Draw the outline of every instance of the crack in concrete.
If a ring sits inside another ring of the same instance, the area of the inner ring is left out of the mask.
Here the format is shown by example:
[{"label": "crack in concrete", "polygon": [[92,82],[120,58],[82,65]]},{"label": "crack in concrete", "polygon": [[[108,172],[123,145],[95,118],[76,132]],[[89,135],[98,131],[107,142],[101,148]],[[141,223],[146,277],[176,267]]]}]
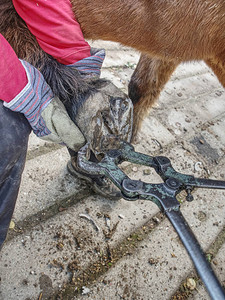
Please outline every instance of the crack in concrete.
[{"label": "crack in concrete", "polygon": [[9,230],[6,241],[8,241],[12,239],[21,234],[23,234],[31,230],[36,226],[41,225],[42,223],[60,213],[60,209],[64,210],[74,205],[85,198],[86,198],[92,194],[93,194],[91,190],[88,187],[78,191],[77,193],[72,196],[62,199],[61,199],[49,207],[46,208],[33,215],[28,216],[24,219],[23,220],[16,223],[15,222],[15,227],[13,231]]},{"label": "crack in concrete", "polygon": [[[49,300],[68,300],[72,299],[75,295],[81,294],[83,286],[88,286],[94,283],[113,266],[122,258],[128,255],[132,255],[136,250],[139,244],[151,233],[160,225],[165,218],[165,215],[159,212],[152,217],[143,225],[139,227],[133,232],[127,236],[120,242],[111,249],[108,244],[105,249],[99,256],[98,260],[92,262],[83,270],[77,275],[72,272],[71,281],[67,283],[65,283],[63,287],[49,298]],[[156,223],[155,220],[160,220]]]}]

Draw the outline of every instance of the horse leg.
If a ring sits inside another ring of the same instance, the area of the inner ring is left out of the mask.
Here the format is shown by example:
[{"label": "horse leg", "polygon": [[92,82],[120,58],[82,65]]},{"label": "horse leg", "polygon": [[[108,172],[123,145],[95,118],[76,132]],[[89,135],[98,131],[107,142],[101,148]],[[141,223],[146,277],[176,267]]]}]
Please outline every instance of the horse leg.
[{"label": "horse leg", "polygon": [[205,60],[206,64],[210,67],[217,77],[220,82],[223,86],[225,89],[225,52],[224,52],[219,55],[209,59]]},{"label": "horse leg", "polygon": [[143,120],[148,114],[150,109],[155,102],[159,98],[160,93],[178,64],[177,62],[164,60],[153,58],[146,55],[141,55],[140,59],[136,68],[131,78],[128,89],[129,91],[129,96],[133,103],[134,107],[134,117],[133,134],[133,138],[135,138]]}]

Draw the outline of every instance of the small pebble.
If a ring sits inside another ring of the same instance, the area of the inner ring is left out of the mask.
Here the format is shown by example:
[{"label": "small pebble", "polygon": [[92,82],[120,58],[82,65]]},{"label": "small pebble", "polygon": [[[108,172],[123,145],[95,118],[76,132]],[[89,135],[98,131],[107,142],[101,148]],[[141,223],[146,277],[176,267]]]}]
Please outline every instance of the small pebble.
[{"label": "small pebble", "polygon": [[190,123],[191,121],[192,120],[188,117],[186,117],[185,120],[187,123]]},{"label": "small pebble", "polygon": [[126,218],[123,216],[125,215],[120,214],[117,216],[122,219]]},{"label": "small pebble", "polygon": [[217,259],[216,261],[214,258],[213,263],[214,265],[218,265]]},{"label": "small pebble", "polygon": [[150,169],[144,169],[143,172],[144,175],[150,175],[151,173]]},{"label": "small pebble", "polygon": [[159,218],[155,217],[153,217],[152,220],[156,223],[158,224],[160,222]]},{"label": "small pebble", "polygon": [[187,284],[188,289],[192,290],[196,289],[196,281],[192,278],[188,278],[187,281],[186,286]]},{"label": "small pebble", "polygon": [[90,293],[90,289],[84,286],[82,288],[82,295],[86,295]]}]

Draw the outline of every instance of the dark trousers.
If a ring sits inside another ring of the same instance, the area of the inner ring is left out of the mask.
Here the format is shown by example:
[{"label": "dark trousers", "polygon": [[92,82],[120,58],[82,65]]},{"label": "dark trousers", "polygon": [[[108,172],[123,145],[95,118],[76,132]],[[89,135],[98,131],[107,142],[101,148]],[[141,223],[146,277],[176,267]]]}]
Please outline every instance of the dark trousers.
[{"label": "dark trousers", "polygon": [[3,103],[0,99],[0,249],[6,237],[10,222],[15,206],[21,180],[21,176],[24,168],[27,150],[28,138],[31,131],[31,127],[26,119],[22,114],[13,112],[3,106]]}]

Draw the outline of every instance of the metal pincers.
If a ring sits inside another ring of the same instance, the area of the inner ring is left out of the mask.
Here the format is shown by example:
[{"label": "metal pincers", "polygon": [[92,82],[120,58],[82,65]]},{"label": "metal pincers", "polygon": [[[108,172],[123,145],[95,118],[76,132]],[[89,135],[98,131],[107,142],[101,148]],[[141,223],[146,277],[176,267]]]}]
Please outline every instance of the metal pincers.
[{"label": "metal pincers", "polygon": [[[118,149],[113,149],[106,152],[103,159],[98,162],[91,162],[87,157],[88,145],[84,146],[78,153],[77,162],[78,167],[85,173],[98,176],[102,175],[108,178],[120,189],[124,199],[130,201],[141,199],[148,200],[154,202],[167,217],[177,232],[187,251],[191,258],[200,277],[205,285],[210,297],[215,300],[225,300],[225,293],[204,254],[197,240],[182,214],[180,210],[180,204],[176,197],[179,192],[183,190],[187,191],[187,201],[193,201],[193,197],[191,193],[194,188],[202,188],[225,189],[225,181],[207,179],[203,178],[195,178],[194,176],[183,174],[178,172],[172,167],[171,162],[168,157],[160,156],[153,157],[135,151],[133,146],[126,142],[121,141]],[[152,184],[130,179],[117,165],[125,161],[147,166],[153,168],[165,183],[156,184]]]}]

